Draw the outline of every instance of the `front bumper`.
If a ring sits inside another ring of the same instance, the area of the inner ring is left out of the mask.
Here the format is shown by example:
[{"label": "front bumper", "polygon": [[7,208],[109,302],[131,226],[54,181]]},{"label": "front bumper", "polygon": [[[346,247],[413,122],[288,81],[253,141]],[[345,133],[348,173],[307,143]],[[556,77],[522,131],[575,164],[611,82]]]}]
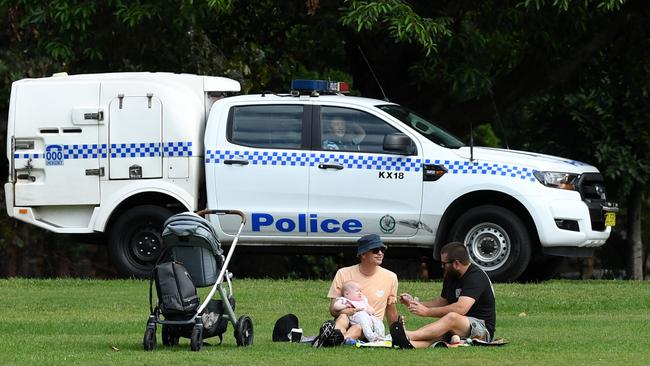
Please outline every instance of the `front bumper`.
[{"label": "front bumper", "polygon": [[[538,197],[531,207],[537,208],[531,211],[536,225],[542,247],[599,247],[605,244],[611,233],[611,227],[604,225],[606,212],[617,212],[618,208],[614,205],[607,205],[603,203],[587,203],[580,200],[572,200],[560,199],[550,200],[546,197]],[[569,230],[558,227],[558,222],[568,221],[577,223],[577,230]]]}]

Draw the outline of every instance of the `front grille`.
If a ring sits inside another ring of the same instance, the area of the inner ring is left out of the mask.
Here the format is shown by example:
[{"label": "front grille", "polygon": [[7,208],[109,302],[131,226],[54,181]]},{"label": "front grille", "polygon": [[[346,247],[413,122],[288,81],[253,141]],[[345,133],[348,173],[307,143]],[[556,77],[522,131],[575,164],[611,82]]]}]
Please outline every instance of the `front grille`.
[{"label": "front grille", "polygon": [[606,201],[605,188],[604,181],[602,175],[598,173],[584,173],[581,177],[578,183],[578,189],[580,193],[583,200],[595,200]]},{"label": "front grille", "polygon": [[587,205],[589,209],[592,230],[599,231],[605,230],[604,212],[602,209],[602,204],[606,202],[606,194],[604,180],[601,174],[597,173],[583,173],[578,182],[578,190],[582,199]]}]

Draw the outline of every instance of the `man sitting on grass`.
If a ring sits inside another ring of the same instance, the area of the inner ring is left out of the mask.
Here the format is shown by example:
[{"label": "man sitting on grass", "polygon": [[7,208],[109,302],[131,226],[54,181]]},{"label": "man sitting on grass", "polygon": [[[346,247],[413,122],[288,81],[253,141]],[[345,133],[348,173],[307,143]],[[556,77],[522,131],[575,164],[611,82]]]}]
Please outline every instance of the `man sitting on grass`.
[{"label": "man sitting on grass", "polygon": [[444,246],[441,251],[441,264],[444,270],[443,288],[439,298],[424,302],[420,302],[407,293],[400,295],[400,302],[407,306],[411,313],[419,316],[440,318],[438,320],[413,331],[406,330],[401,316],[391,325],[390,330],[394,346],[402,348],[425,348],[440,340],[446,340],[445,336],[458,335],[465,338],[480,339],[488,342],[493,338],[495,330],[496,314],[495,298],[492,285],[486,273],[475,265],[470,263],[469,256],[466,248],[462,243],[453,242]]},{"label": "man sitting on grass", "polygon": [[335,319],[326,321],[321,327],[318,336],[313,343],[313,347],[341,345],[345,339],[359,339],[363,337],[361,325],[357,324],[350,326],[350,317],[360,309],[351,307],[342,309],[336,306],[336,300],[343,295],[342,290],[343,282],[354,281],[359,284],[371,307],[375,310],[375,316],[382,320],[385,314],[389,324],[397,320],[396,298],[398,285],[397,277],[395,273],[381,267],[385,252],[387,248],[378,235],[374,234],[362,236],[357,242],[358,246],[357,253],[360,263],[356,265],[339,269],[336,274],[329,291],[330,305],[329,309],[331,314]]}]

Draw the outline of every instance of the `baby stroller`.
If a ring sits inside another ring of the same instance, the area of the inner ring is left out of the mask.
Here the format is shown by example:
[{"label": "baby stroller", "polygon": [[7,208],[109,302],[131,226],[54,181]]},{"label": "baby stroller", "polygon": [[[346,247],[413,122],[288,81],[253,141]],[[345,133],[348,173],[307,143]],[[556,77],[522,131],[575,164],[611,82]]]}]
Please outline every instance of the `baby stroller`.
[{"label": "baby stroller", "polygon": [[[162,340],[165,347],[178,345],[180,337],[189,338],[191,351],[199,351],[203,344],[203,339],[218,336],[221,340],[229,321],[233,325],[235,338],[238,346],[249,346],[253,344],[253,324],[251,318],[247,316],[235,317],[235,301],[232,293],[231,274],[227,268],[246,220],[243,212],[234,210],[212,210],[206,209],[196,213],[188,212],[178,214],[171,217],[165,222],[162,236],[164,248],[152,273],[149,289],[150,314],[144,335],[143,346],[145,350],[153,350],[156,346],[156,329],[158,324],[162,324]],[[241,225],[225,259],[219,240],[213,227],[207,220],[201,217],[208,214],[226,215],[231,214],[241,216]],[[200,306],[196,288],[212,286],[211,290]],[[154,308],[152,295],[154,281],[156,286],[157,300]],[[220,300],[212,299],[217,291],[220,295]],[[228,293],[222,284],[227,281]]]}]

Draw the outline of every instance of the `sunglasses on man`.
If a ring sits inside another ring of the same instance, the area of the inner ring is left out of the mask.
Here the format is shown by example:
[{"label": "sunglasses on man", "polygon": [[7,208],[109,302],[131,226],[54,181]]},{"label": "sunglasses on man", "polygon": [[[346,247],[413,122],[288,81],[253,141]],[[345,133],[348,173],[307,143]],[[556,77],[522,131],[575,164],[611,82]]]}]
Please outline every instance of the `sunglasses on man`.
[{"label": "sunglasses on man", "polygon": [[378,247],[380,248],[374,248],[369,251],[373,253],[373,254],[377,254],[381,251],[383,253],[387,252],[386,251],[386,248],[382,247]]}]

